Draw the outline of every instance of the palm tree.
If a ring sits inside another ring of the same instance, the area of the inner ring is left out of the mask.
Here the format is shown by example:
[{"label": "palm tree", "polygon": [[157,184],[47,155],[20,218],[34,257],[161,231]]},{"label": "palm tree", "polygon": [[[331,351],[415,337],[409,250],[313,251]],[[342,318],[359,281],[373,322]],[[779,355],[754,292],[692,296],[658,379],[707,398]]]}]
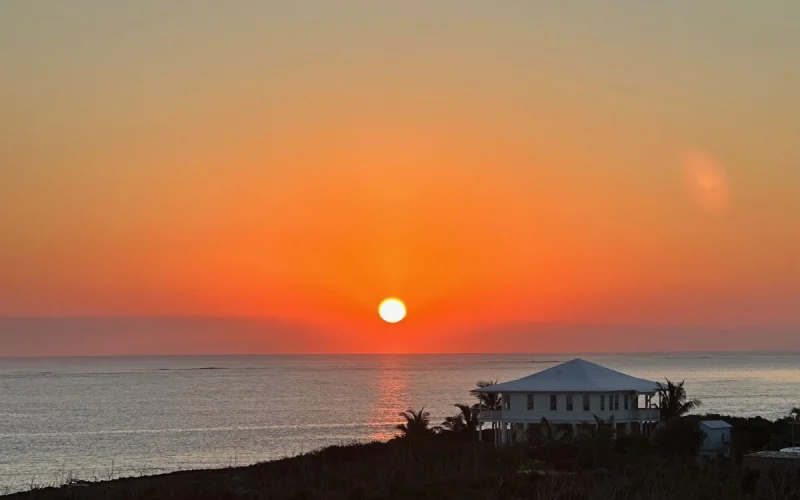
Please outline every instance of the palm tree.
[{"label": "palm tree", "polygon": [[614,447],[614,440],[613,440],[615,428],[614,416],[613,415],[606,421],[596,415],[593,415],[596,425],[592,426],[587,422],[584,426],[586,430],[585,434],[578,436],[577,442],[583,453],[588,453],[592,458],[594,465],[602,463],[611,453]]},{"label": "palm tree", "polygon": [[657,389],[660,401],[661,417],[665,419],[673,418],[682,416],[702,405],[701,401],[696,399],[688,400],[684,386],[685,380],[676,385],[668,379],[666,379],[667,385],[659,383]]},{"label": "palm tree", "polygon": [[[476,392],[475,394],[479,402],[472,407],[477,411],[501,411],[503,406],[502,394],[493,392],[492,393]],[[498,384],[497,381],[486,381],[482,380],[477,382],[477,388],[483,388]],[[491,429],[494,434],[498,424],[495,422],[491,422]]]},{"label": "palm tree", "polygon": [[442,431],[457,434],[461,434],[466,432],[466,426],[463,419],[462,415],[458,413],[458,415],[446,417],[444,422],[441,425]]},{"label": "palm tree", "polygon": [[565,436],[565,432],[552,425],[546,418],[547,417],[542,417],[540,427],[542,438],[545,444],[557,442],[562,440]]},{"label": "palm tree", "polygon": [[462,434],[471,435],[476,432],[478,425],[478,412],[477,408],[462,404],[457,404],[453,406],[459,407],[460,413],[454,416],[447,417],[441,426],[442,430],[458,434]]},{"label": "palm tree", "polygon": [[605,421],[596,415],[593,416],[596,422],[596,427],[591,433],[594,440],[601,440],[610,439],[614,436],[615,428],[614,415],[611,415],[607,421]]},{"label": "palm tree", "polygon": [[396,425],[396,429],[400,431],[400,437],[417,438],[429,434],[436,430],[429,428],[430,420],[430,414],[422,408],[417,413],[410,409],[399,414],[407,422]]},{"label": "palm tree", "polygon": [[[484,410],[495,411],[502,410],[502,396],[498,393],[491,393],[477,392],[476,395],[479,401],[475,406],[478,410]],[[490,387],[497,384],[497,381],[480,381],[476,384],[478,388]]]}]

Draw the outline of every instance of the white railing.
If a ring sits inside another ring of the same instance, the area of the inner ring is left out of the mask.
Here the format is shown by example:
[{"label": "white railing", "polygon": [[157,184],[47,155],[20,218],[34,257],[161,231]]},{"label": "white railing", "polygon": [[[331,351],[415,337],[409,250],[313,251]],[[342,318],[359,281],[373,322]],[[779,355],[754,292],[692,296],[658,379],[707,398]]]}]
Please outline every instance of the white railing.
[{"label": "white railing", "polygon": [[660,411],[657,407],[646,409],[634,409],[628,410],[587,412],[579,411],[565,411],[551,412],[511,410],[494,411],[484,410],[480,411],[478,418],[480,422],[527,422],[538,423],[544,417],[552,421],[578,423],[595,423],[595,415],[607,422],[613,416],[617,423],[636,421],[659,421]]},{"label": "white railing", "polygon": [[479,421],[498,421],[503,420],[503,411],[498,411],[480,410],[478,417]]},{"label": "white railing", "polygon": [[660,420],[660,409],[656,408],[648,408],[646,409],[642,409],[632,410],[632,417],[640,420]]}]

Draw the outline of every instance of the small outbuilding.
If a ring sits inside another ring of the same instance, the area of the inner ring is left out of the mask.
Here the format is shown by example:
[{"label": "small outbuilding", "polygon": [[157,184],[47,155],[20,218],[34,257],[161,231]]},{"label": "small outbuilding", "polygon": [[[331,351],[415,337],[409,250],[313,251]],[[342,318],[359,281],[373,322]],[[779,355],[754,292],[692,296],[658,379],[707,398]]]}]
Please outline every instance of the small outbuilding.
[{"label": "small outbuilding", "polygon": [[709,457],[730,457],[732,425],[722,420],[705,420],[700,422],[700,428],[704,435],[703,443],[700,449],[700,456]]}]

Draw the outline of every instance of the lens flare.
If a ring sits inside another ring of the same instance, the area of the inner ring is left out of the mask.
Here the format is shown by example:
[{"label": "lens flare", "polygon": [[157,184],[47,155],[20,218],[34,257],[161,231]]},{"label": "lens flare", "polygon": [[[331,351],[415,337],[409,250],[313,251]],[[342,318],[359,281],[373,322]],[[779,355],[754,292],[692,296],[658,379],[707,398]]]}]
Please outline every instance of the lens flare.
[{"label": "lens flare", "polygon": [[695,150],[685,155],[682,161],[686,183],[691,195],[700,207],[710,212],[721,214],[728,211],[730,203],[730,193],[728,179],[722,166],[716,159],[709,155]]}]

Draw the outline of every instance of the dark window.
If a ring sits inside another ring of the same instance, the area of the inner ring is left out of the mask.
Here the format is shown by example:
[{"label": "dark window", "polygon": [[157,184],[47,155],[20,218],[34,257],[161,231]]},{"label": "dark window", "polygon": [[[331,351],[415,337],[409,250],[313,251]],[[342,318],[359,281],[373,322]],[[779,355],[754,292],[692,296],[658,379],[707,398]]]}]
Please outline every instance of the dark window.
[{"label": "dark window", "polygon": [[534,398],[533,394],[528,394],[527,397],[527,410],[531,411],[534,410]]},{"label": "dark window", "polygon": [[590,411],[590,395],[586,394],[584,395],[583,396],[583,410],[586,411]]},{"label": "dark window", "polygon": [[557,396],[555,395],[551,395],[550,398],[550,410],[553,411],[557,411]]},{"label": "dark window", "polygon": [[606,395],[602,394],[600,396],[600,409],[601,411],[605,411],[605,396]]},{"label": "dark window", "polygon": [[624,396],[624,409],[627,410],[629,409],[629,396],[630,395],[626,394]]},{"label": "dark window", "polygon": [[501,395],[503,403],[503,409],[506,410],[510,410],[510,394],[506,393]]},{"label": "dark window", "polygon": [[620,401],[619,394],[615,394],[614,397],[614,411],[619,410],[619,403]]},{"label": "dark window", "polygon": [[566,410],[569,411],[573,411],[573,396],[571,395],[567,395],[566,398]]}]

